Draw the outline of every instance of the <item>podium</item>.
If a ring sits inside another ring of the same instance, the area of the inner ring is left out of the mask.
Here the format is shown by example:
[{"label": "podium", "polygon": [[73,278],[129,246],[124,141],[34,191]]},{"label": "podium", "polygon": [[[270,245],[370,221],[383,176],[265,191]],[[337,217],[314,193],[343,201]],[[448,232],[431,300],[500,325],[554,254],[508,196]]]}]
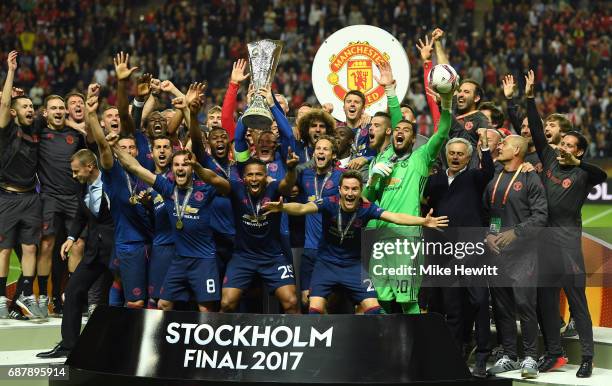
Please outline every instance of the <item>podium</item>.
[{"label": "podium", "polygon": [[476,385],[511,385],[511,380],[495,379],[477,380],[472,377],[441,316],[436,314],[412,315],[278,315],[205,313],[100,307],[93,314],[66,363],[70,368],[70,381],[61,381],[63,385],[176,385],[281,383],[286,384],[355,384],[359,383],[441,385],[471,384]]}]

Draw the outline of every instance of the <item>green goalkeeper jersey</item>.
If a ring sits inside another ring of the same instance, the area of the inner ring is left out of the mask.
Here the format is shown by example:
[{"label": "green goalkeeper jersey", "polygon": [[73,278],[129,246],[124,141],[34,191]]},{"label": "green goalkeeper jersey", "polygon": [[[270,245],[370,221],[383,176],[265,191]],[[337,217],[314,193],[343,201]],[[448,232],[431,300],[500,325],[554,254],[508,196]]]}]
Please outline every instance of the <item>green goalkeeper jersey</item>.
[{"label": "green goalkeeper jersey", "polygon": [[[451,116],[449,111],[443,110],[441,115],[437,132],[430,138],[426,144],[403,157],[391,156],[389,160],[384,159],[379,161],[394,162],[392,172],[388,177],[381,179],[373,186],[367,186],[364,192],[367,197],[385,210],[398,213],[420,216],[420,199],[429,175],[429,171],[448,136],[451,124]],[[368,223],[368,227],[380,228],[389,227],[399,227],[399,225],[379,220],[373,220]],[[420,227],[409,227],[415,229],[415,236],[419,234]]]}]

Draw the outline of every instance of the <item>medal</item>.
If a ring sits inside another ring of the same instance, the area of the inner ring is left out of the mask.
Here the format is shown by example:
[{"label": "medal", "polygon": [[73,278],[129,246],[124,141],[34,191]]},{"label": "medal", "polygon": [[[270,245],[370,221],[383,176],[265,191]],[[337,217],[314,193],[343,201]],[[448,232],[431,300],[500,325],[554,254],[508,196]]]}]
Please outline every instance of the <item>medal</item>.
[{"label": "medal", "polygon": [[254,206],[252,201],[250,193],[247,192],[247,195],[253,216],[255,219],[256,224],[260,225],[259,224],[259,213],[261,205],[261,201],[258,201],[256,206]]},{"label": "medal", "polygon": [[344,239],[356,217],[357,213],[357,210],[353,213],[346,227],[347,228],[342,229],[342,223],[341,206],[342,205],[338,204],[338,213],[337,228],[338,232],[340,235],[340,244],[342,244]]},{"label": "medal", "polygon": [[182,219],[185,213],[186,207],[188,203],[193,190],[192,186],[188,188],[183,200],[182,204],[179,204],[178,189],[175,184],[173,195],[177,220],[175,226],[177,230],[182,230],[184,226]]},{"label": "medal", "polygon": [[137,196],[135,192],[135,187],[132,186],[132,183],[129,175],[124,169],[126,180],[126,182],[128,190],[130,196],[128,200],[131,205],[136,205],[139,201]]},{"label": "medal", "polygon": [[132,205],[137,205],[138,201],[139,201],[137,196],[135,195],[131,195],[129,199],[129,203]]}]

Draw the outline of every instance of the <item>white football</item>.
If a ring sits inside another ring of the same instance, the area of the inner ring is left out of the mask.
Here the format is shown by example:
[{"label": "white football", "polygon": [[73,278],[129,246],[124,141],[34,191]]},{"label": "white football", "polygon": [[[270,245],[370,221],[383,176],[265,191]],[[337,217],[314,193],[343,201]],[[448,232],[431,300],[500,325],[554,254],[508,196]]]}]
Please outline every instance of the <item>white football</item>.
[{"label": "white football", "polygon": [[458,85],[459,81],[459,77],[457,73],[453,67],[448,64],[438,64],[431,69],[428,79],[429,87],[436,91],[440,93],[447,93],[453,89]]}]

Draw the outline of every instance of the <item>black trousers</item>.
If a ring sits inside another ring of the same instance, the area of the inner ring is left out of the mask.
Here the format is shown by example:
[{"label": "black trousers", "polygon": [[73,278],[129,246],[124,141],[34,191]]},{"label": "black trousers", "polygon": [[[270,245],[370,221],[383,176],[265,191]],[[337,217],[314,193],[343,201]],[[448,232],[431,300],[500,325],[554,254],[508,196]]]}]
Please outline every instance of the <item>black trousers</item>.
[{"label": "black trousers", "polygon": [[490,327],[488,310],[489,300],[489,292],[487,287],[434,287],[430,288],[431,294],[429,311],[439,313],[445,316],[447,325],[449,328],[457,346],[461,349],[463,344],[471,342],[471,335],[474,322],[476,323],[475,338],[477,346],[477,356],[481,356],[484,360],[489,354]]},{"label": "black trousers", "polygon": [[65,291],[65,299],[61,330],[62,336],[62,345],[69,349],[73,349],[80,334],[83,307],[87,305],[89,290],[99,277],[103,277],[102,290],[108,293],[113,279],[111,272],[106,265],[99,262],[95,262],[88,264],[81,262],[77,267],[74,273],[69,281]]},{"label": "black trousers", "polygon": [[[560,300],[560,287],[543,287],[538,289],[538,304],[540,311],[540,319],[547,352],[550,355],[557,356],[562,354],[561,340],[559,324],[559,320],[560,310],[559,306]],[[589,310],[584,287],[564,286],[563,288],[567,298],[571,315],[575,322],[579,336],[579,340],[583,357],[592,358],[594,354],[594,349],[592,323]]]},{"label": "black trousers", "polygon": [[[518,357],[516,319],[514,309],[518,313],[520,321],[523,340],[523,346],[524,356],[530,356],[535,359],[537,358],[537,339],[538,327],[536,306],[537,296],[537,287],[492,287],[491,290],[496,306],[494,310],[496,313],[496,327],[500,333],[504,354],[512,358]],[[555,315],[558,330],[558,311]]]}]

